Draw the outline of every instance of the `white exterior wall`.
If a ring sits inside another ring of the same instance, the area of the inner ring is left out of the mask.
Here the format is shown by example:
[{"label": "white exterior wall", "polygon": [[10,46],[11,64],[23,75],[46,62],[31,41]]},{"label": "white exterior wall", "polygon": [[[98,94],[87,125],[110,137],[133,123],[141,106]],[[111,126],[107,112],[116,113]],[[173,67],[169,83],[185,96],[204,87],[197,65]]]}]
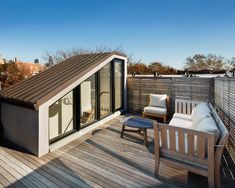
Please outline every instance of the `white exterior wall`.
[{"label": "white exterior wall", "polygon": [[3,128],[3,135],[4,139],[12,143],[25,149],[29,152],[35,155],[39,155],[38,134],[38,111],[31,109],[18,106],[2,102],[1,105],[1,125]]},{"label": "white exterior wall", "polygon": [[38,125],[39,132],[38,136],[39,146],[39,150],[38,155],[39,157],[49,152],[49,107],[45,105],[43,105],[39,107],[39,127]]},{"label": "white exterior wall", "polygon": [[64,145],[69,142],[91,131],[95,129],[104,123],[115,117],[117,117],[120,113],[118,112],[111,115],[105,118],[100,121],[89,126],[69,136],[68,136],[49,146],[49,107],[57,101],[84,81],[104,66],[115,58],[124,60],[125,68],[124,81],[125,79],[124,86],[124,108],[126,111],[127,107],[127,90],[126,86],[127,68],[126,69],[127,62],[127,58],[117,55],[113,55],[108,59],[91,71],[81,78],[53,97],[45,103],[40,106],[39,109],[39,151],[38,156],[41,156],[49,152],[49,150],[53,150]]}]

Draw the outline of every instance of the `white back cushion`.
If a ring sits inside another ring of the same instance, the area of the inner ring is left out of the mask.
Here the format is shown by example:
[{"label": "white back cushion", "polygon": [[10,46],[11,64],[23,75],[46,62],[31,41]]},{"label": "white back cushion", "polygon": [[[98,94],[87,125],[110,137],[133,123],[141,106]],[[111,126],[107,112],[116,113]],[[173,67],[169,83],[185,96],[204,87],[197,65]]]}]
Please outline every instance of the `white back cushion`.
[{"label": "white back cushion", "polygon": [[150,94],[150,97],[149,106],[154,106],[164,108],[166,108],[166,103],[167,95],[165,94],[161,95],[155,94]]},{"label": "white back cushion", "polygon": [[192,128],[195,129],[196,129],[197,125],[201,122],[200,121],[207,117],[210,117],[211,116],[211,112],[209,108],[208,103],[204,102],[203,102],[199,104],[198,104],[193,110],[191,114],[191,116],[193,124]]},{"label": "white back cushion", "polygon": [[217,142],[220,136],[220,132],[213,118],[210,116],[211,117],[207,117],[203,119],[202,119],[196,127],[195,130],[206,132],[214,133],[215,135],[215,143]]}]

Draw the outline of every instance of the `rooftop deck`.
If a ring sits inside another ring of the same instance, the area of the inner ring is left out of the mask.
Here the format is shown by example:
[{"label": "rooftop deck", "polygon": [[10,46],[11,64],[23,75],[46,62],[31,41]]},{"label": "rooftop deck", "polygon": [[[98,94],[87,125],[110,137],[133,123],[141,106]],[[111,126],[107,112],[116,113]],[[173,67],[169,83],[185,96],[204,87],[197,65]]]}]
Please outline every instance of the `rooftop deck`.
[{"label": "rooftop deck", "polygon": [[[125,133],[124,138],[120,138],[121,125],[119,117],[103,125],[99,130],[94,131],[92,134],[76,140],[55,151],[48,154],[40,158],[27,154],[23,152],[14,150],[7,147],[0,147],[0,187],[90,187],[200,187],[207,187],[207,179],[201,176],[193,174],[183,170],[179,170],[171,168],[161,163],[159,177],[154,177],[154,164],[153,145],[151,141],[148,148],[144,147],[143,140],[139,135],[130,133]],[[234,187],[235,183],[233,176],[235,175],[235,167],[230,165],[228,157],[224,156],[222,161],[221,178],[222,187]],[[152,130],[148,130],[149,142],[153,137]]]}]

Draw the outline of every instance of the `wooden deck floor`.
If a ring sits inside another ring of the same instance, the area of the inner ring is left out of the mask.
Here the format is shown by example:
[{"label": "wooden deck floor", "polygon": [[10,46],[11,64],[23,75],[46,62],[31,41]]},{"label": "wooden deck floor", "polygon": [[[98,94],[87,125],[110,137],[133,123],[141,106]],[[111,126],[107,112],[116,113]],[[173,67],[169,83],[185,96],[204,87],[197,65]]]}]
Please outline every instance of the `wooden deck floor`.
[{"label": "wooden deck floor", "polygon": [[[87,135],[68,144],[63,147],[40,158],[10,148],[5,146],[0,147],[0,187],[200,187],[207,187],[207,182],[206,178],[181,170],[177,170],[161,164],[159,177],[154,176],[154,157],[152,153],[154,144],[150,143],[148,148],[144,147],[142,138],[138,135],[129,133],[124,135],[125,138],[120,138],[120,129],[121,131],[120,117],[112,120],[106,124],[100,129],[93,132],[92,135]],[[221,171],[222,183],[222,187],[234,187],[235,183],[233,177],[235,171],[233,166],[229,166],[229,160],[223,159],[223,167]],[[149,134],[149,141],[152,141],[152,133],[150,129]]]}]

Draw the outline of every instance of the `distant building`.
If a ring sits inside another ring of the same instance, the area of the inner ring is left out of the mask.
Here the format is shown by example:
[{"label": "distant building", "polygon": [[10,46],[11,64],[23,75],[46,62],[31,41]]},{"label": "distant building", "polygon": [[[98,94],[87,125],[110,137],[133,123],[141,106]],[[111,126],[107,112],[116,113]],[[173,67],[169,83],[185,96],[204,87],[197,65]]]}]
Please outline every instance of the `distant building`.
[{"label": "distant building", "polygon": [[4,60],[0,54],[0,64],[4,64],[5,63]]},{"label": "distant building", "polygon": [[37,64],[39,64],[39,59],[34,59],[34,63]]},{"label": "distant building", "polygon": [[43,64],[38,64],[27,62],[21,62],[18,61],[14,63],[16,64],[18,69],[22,72],[23,72],[25,78],[30,77],[30,76],[38,74],[40,72],[44,71],[46,68],[47,67]]},{"label": "distant building", "polygon": [[49,56],[49,60],[48,61],[49,67],[53,66],[54,64],[52,56]]}]

